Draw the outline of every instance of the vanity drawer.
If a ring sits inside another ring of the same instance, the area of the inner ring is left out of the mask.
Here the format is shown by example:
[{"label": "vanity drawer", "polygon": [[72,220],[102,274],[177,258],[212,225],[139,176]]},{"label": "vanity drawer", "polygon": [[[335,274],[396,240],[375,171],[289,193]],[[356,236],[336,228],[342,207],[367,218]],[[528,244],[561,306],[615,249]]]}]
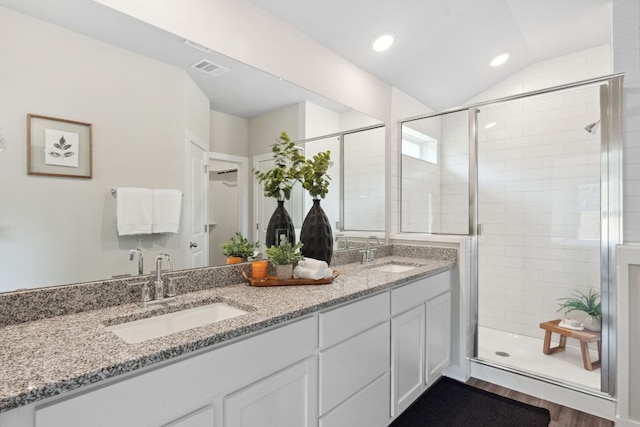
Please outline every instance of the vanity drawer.
[{"label": "vanity drawer", "polygon": [[334,410],[320,419],[319,427],[351,427],[356,426],[379,427],[383,427],[388,425],[390,417],[389,407],[390,385],[390,376],[388,372],[380,377],[343,403]]},{"label": "vanity drawer", "polygon": [[390,296],[388,291],[380,294],[325,312],[319,314],[320,323],[319,342],[320,347],[327,347],[385,320],[389,318],[389,308]]},{"label": "vanity drawer", "polygon": [[387,321],[347,340],[327,350],[321,351],[319,355],[320,393],[320,413],[324,414],[363,388],[381,375],[390,370],[390,325]]},{"label": "vanity drawer", "polygon": [[451,285],[450,270],[436,275],[421,279],[409,284],[402,286],[391,291],[391,314],[396,315],[425,302],[451,289]]}]

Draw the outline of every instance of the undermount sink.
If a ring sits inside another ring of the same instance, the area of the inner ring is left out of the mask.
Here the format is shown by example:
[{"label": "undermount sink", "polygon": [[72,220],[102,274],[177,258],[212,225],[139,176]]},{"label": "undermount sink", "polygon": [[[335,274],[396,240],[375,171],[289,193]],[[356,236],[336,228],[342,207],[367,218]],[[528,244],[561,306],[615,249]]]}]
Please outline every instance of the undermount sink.
[{"label": "undermount sink", "polygon": [[115,334],[129,344],[139,343],[145,341],[217,322],[239,316],[248,313],[246,311],[223,302],[218,302],[212,304],[196,307],[143,319],[128,322],[110,326],[107,329]]},{"label": "undermount sink", "polygon": [[377,266],[371,266],[370,269],[381,272],[397,273],[404,272],[417,268],[420,265],[413,265],[406,263],[402,263],[390,262]]}]

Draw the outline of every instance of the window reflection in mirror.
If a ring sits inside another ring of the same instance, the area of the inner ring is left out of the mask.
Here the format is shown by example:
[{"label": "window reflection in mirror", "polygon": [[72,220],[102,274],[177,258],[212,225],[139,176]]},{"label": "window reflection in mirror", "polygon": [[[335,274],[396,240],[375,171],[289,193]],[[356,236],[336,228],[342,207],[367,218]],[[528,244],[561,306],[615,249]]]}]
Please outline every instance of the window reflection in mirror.
[{"label": "window reflection in mirror", "polygon": [[[383,124],[377,126],[316,138],[298,143],[304,150],[305,157],[309,158],[321,151],[331,150],[331,165],[328,171],[331,181],[327,195],[320,204],[331,222],[334,238],[337,233],[355,236],[360,232],[384,232],[385,220],[385,129]],[[304,209],[305,216],[312,205],[312,198],[305,192]]]},{"label": "window reflection in mirror", "polygon": [[402,123],[401,187],[401,232],[445,234],[467,234],[469,213],[469,142],[468,112],[465,110],[456,112],[412,120]]}]

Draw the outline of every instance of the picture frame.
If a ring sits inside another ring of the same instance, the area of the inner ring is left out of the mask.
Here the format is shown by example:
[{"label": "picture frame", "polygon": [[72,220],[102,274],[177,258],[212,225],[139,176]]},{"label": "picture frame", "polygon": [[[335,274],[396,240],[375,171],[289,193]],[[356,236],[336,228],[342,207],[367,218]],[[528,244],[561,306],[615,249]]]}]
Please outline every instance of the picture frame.
[{"label": "picture frame", "polygon": [[33,175],[92,179],[92,125],[88,123],[39,115],[33,114],[27,114],[27,175]]}]

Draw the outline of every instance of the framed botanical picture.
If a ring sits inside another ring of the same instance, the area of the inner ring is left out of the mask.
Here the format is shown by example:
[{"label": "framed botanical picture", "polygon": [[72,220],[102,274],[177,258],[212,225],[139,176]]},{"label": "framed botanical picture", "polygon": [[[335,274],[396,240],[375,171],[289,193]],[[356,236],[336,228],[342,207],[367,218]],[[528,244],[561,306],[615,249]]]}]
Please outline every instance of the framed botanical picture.
[{"label": "framed botanical picture", "polygon": [[31,114],[27,114],[27,166],[29,175],[56,176],[78,178],[92,178],[92,124]]}]

